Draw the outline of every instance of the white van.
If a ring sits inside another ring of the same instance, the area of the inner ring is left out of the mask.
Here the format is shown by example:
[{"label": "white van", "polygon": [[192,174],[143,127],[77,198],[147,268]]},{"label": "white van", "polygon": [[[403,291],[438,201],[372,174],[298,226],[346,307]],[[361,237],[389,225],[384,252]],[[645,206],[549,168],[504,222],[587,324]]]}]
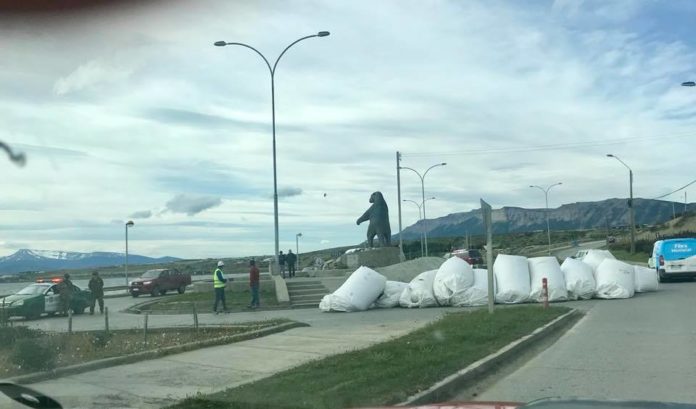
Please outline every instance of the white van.
[{"label": "white van", "polygon": [[661,282],[672,277],[696,277],[696,238],[682,238],[674,239],[662,240],[655,242],[653,249],[652,262],[658,273]]}]

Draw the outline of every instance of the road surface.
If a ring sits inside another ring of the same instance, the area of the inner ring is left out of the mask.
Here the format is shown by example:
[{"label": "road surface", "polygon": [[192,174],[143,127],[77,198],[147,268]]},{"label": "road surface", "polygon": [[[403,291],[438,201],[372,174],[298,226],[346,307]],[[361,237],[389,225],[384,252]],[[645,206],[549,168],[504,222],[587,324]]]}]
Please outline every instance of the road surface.
[{"label": "road surface", "polygon": [[625,300],[598,300],[568,303],[587,310],[585,317],[551,346],[478,395],[477,400],[526,401],[552,396],[609,399],[651,400],[696,403],[696,282],[662,283],[659,292],[638,294],[634,298]]},{"label": "road surface", "polygon": [[556,256],[562,260],[568,257],[574,256],[578,251],[583,250],[603,248],[607,245],[605,240],[596,241],[581,243],[576,247],[567,248],[558,250],[552,250],[552,254]]}]

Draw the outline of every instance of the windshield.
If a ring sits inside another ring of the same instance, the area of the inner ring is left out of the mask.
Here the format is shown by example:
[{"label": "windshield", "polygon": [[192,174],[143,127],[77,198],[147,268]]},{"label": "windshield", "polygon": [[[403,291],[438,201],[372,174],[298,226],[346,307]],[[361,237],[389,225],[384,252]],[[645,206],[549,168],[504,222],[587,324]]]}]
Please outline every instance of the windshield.
[{"label": "windshield", "polygon": [[525,403],[549,396],[696,402],[696,0],[0,0],[0,379],[13,380],[52,395],[66,407],[202,409],[207,408],[367,408],[475,401]]},{"label": "windshield", "polygon": [[43,294],[47,287],[42,285],[40,285],[34,284],[36,285],[31,285],[24,288],[18,292],[16,293],[19,295],[32,295]]},{"label": "windshield", "polygon": [[140,277],[143,278],[157,278],[163,272],[160,270],[148,270]]}]

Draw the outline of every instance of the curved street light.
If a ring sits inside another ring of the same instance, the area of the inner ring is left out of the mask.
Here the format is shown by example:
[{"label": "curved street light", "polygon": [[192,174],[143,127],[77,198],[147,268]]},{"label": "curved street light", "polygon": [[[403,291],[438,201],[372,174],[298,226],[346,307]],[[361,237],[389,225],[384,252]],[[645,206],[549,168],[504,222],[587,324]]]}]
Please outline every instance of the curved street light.
[{"label": "curved street light", "polygon": [[427,258],[428,254],[427,227],[426,224],[427,223],[425,202],[426,202],[424,191],[424,180],[429,171],[434,168],[447,165],[446,161],[431,166],[421,175],[418,171],[412,168],[400,166],[399,169],[405,169],[410,170],[417,174],[421,180],[422,195],[423,223],[424,233],[425,251],[425,255]]},{"label": "curved street light", "polygon": [[[407,199],[403,199],[402,201],[404,202],[408,202],[412,203],[417,206],[419,213],[419,220],[422,220],[422,206],[424,202],[419,203],[415,201]],[[421,258],[424,254],[424,242],[423,240],[424,228],[421,232],[421,237],[420,241],[421,247]],[[425,198],[425,202],[436,199],[435,197],[431,197],[426,199]]]},{"label": "curved street light", "polygon": [[692,81],[688,81],[684,82],[680,85],[687,87],[692,87],[696,86],[696,82]]},{"label": "curved street light", "polygon": [[216,41],[214,45],[220,47],[231,45],[241,46],[250,49],[258,54],[262,58],[269,70],[271,78],[272,114],[272,132],[273,136],[272,143],[273,164],[274,204],[274,221],[275,243],[275,258],[274,269],[276,273],[279,271],[279,262],[278,258],[279,250],[278,194],[277,191],[277,172],[276,149],[276,136],[275,113],[275,106],[274,77],[279,61],[289,48],[301,41],[311,38],[318,37],[325,37],[331,34],[327,31],[320,31],[316,34],[310,35],[298,39],[288,45],[279,55],[272,66],[267,58],[259,51],[255,48],[247,44],[236,42]]},{"label": "curved street light", "polygon": [[10,160],[20,167],[24,166],[26,162],[26,158],[25,154],[20,152],[18,153],[12,150],[12,148],[4,142],[0,141],[0,149],[4,150],[8,155]]},{"label": "curved street light", "polygon": [[125,272],[126,286],[128,286],[129,285],[128,280],[128,230],[129,228],[134,226],[134,222],[131,220],[126,223],[125,224]]},{"label": "curved street light", "polygon": [[631,237],[631,241],[630,250],[631,254],[635,254],[635,221],[634,217],[633,194],[633,173],[631,168],[617,156],[612,154],[606,154],[607,157],[615,158],[617,160],[629,170],[629,192],[630,196],[628,204],[629,208],[629,217],[631,226],[630,233]]},{"label": "curved street light", "polygon": [[547,229],[547,238],[548,242],[547,247],[549,257],[551,254],[551,239],[550,232],[549,211],[548,198],[548,194],[551,189],[556,186],[562,185],[562,181],[554,184],[550,185],[546,188],[536,185],[530,185],[529,188],[537,188],[544,192],[545,198],[545,209]]}]

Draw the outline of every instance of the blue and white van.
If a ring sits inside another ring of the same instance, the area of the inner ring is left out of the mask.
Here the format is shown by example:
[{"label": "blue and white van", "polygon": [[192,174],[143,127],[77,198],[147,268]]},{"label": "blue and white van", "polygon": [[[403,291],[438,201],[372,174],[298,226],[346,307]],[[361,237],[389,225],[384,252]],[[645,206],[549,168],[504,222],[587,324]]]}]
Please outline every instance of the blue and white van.
[{"label": "blue and white van", "polygon": [[696,277],[696,238],[681,238],[677,239],[660,240],[654,243],[652,259],[661,281],[673,277]]}]

